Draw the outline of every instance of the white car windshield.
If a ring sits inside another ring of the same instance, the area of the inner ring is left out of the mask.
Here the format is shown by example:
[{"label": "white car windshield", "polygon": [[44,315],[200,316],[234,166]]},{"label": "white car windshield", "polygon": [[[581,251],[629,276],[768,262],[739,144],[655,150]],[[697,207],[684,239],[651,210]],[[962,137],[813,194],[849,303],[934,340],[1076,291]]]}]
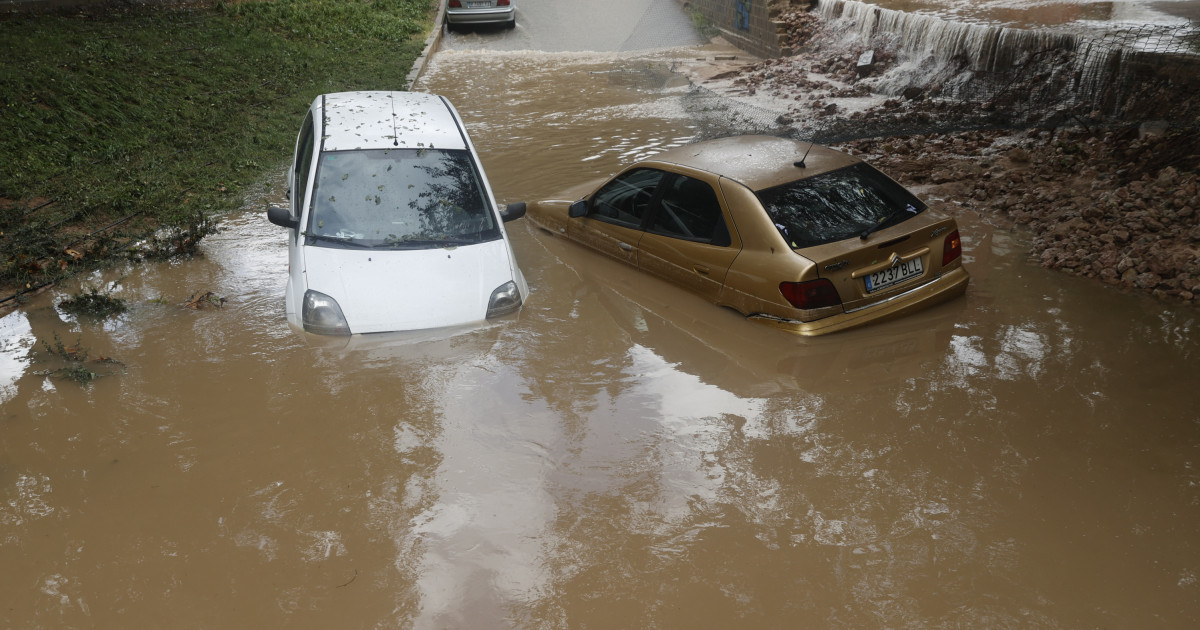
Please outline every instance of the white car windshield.
[{"label": "white car windshield", "polygon": [[414,149],[377,149],[322,152],[318,166],[311,211],[305,234],[309,245],[328,247],[416,249],[476,243],[500,238],[500,232],[470,153],[464,150]]}]

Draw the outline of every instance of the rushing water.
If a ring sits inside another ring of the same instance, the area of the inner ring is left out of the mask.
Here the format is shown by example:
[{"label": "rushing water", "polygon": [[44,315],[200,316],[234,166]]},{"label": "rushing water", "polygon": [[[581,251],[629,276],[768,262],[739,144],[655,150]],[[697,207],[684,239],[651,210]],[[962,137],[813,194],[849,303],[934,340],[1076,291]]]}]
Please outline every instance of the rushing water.
[{"label": "rushing water", "polygon": [[1195,0],[862,0],[883,8],[911,13],[934,16],[951,21],[1028,28],[1108,29],[1125,25],[1143,25],[1150,24],[1172,26],[1200,20],[1200,1]]},{"label": "rushing water", "polygon": [[[0,627],[387,628],[1191,627],[1200,622],[1200,395],[1196,387],[1200,342],[1197,313],[1046,270],[1026,261],[1024,238],[970,214],[959,218],[973,283],[964,299],[900,320],[826,338],[794,339],[516,222],[509,231],[533,292],[517,320],[424,342],[385,336],[342,345],[292,332],[283,317],[286,245],[257,200],[204,243],[204,258],[115,270],[80,281],[94,287],[116,281],[131,311],[100,323],[68,316],[55,303],[81,286],[64,284],[0,322]],[[496,52],[504,33],[451,35],[420,88],[447,95],[464,114],[501,201],[534,199],[692,138],[696,126],[681,103],[687,81],[668,72],[673,62],[716,54],[708,47],[622,53]],[[61,364],[43,347],[56,337],[122,363],[89,363],[105,376],[84,387],[45,373]],[[181,304],[206,290],[228,299],[223,307],[192,311]]]}]

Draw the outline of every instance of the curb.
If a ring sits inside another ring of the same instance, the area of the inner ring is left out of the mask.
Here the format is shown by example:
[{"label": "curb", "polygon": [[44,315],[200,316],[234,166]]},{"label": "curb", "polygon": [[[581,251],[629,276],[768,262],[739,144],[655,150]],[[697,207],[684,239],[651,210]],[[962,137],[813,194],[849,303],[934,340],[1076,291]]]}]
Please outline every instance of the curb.
[{"label": "curb", "polygon": [[405,80],[404,90],[413,91],[423,72],[428,61],[437,50],[444,30],[444,14],[446,10],[446,3],[442,0],[436,0],[439,6],[432,30],[425,40],[425,44],[421,54],[415,60]]}]

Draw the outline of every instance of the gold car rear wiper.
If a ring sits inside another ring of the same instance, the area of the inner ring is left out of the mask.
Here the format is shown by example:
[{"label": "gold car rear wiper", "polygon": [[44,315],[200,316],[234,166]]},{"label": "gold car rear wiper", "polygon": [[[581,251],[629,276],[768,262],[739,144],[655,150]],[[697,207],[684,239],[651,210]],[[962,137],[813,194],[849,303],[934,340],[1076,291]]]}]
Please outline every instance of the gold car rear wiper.
[{"label": "gold car rear wiper", "polygon": [[917,208],[908,203],[905,207],[894,211],[882,217],[875,223],[869,226],[860,233],[860,239],[865,240],[873,233],[886,226],[890,225],[897,217],[901,216],[906,212],[916,215],[920,212]]}]

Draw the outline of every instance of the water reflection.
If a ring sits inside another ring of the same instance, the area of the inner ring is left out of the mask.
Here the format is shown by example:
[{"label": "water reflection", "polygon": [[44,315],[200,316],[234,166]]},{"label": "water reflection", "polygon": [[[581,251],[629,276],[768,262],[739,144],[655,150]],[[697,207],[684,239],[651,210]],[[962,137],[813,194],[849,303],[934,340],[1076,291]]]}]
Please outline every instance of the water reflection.
[{"label": "water reflection", "polygon": [[[1153,366],[1177,365],[1195,352],[1194,315],[1029,266],[1021,239],[971,217],[961,217],[966,257],[975,281],[964,300],[851,334],[808,340],[792,339],[555,238],[528,230],[512,230],[513,241],[535,292],[517,327],[507,330],[521,350],[506,355],[557,441],[541,442],[553,463],[538,468],[536,513],[542,547],[535,593],[506,596],[512,626],[565,625],[777,626],[781,623],[851,627],[962,625],[1120,625],[1169,608],[1181,611],[1174,621],[1192,619],[1197,611],[1181,603],[1195,554],[1163,571],[1155,558],[1131,550],[1119,564],[1127,589],[1101,582],[1118,560],[1107,540],[1126,540],[1133,550],[1156,528],[1187,528],[1176,508],[1147,499],[1136,507],[1105,504],[1106,490],[1132,494],[1149,480],[1120,452],[1146,440],[1138,406],[1153,404],[1153,425],[1174,435],[1195,423],[1195,394],[1180,388],[1182,376]],[[551,130],[556,163],[527,178],[521,161],[543,159],[526,151],[520,128],[494,129],[495,111],[466,114],[490,129],[475,136],[485,154],[510,156],[487,165],[501,197],[529,199],[617,168],[632,156],[595,152],[626,141],[624,120],[591,121],[612,133],[571,136],[569,125]],[[1193,494],[1186,453],[1155,439],[1154,456],[1173,460],[1170,487]],[[440,68],[430,87],[454,92],[458,62]],[[529,98],[537,86],[501,86],[491,99]],[[670,124],[670,117],[649,116],[642,127]],[[1157,394],[1148,404],[1141,389],[1152,383]],[[629,98],[625,87],[604,97]],[[1154,545],[1170,548],[1168,532]],[[565,69],[558,82],[578,80]],[[514,564],[530,569],[524,553]]]},{"label": "water reflection", "polygon": [[[120,283],[132,309],[116,323],[76,321],[53,306],[71,287],[43,294],[0,325],[0,557],[3,625],[15,627],[173,627],[182,619],[202,627],[1141,627],[1151,618],[1168,627],[1192,627],[1199,618],[1200,556],[1191,546],[1199,513],[1196,313],[1046,271],[1026,260],[1024,238],[961,212],[959,222],[973,282],[965,298],[892,322],[818,339],[795,339],[517,222],[509,232],[532,291],[520,316],[498,325],[421,338],[384,336],[319,343],[288,327],[283,315],[285,236],[255,211],[230,215],[196,260],[111,270],[88,281]],[[676,116],[675,88],[607,80],[614,59],[520,55],[505,75],[483,52],[436,64],[429,86],[460,104],[499,197],[516,201],[550,194],[692,135],[691,121]],[[121,360],[128,372],[81,386],[35,373],[49,366],[27,352],[55,334]],[[187,310],[187,296],[209,290],[228,299],[221,309]]]},{"label": "water reflection", "polygon": [[30,362],[29,355],[32,345],[32,331],[26,314],[21,311],[14,311],[0,318],[0,403],[13,397],[16,393],[15,388],[16,382],[28,367]]}]

